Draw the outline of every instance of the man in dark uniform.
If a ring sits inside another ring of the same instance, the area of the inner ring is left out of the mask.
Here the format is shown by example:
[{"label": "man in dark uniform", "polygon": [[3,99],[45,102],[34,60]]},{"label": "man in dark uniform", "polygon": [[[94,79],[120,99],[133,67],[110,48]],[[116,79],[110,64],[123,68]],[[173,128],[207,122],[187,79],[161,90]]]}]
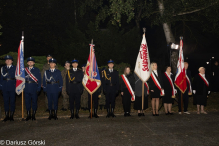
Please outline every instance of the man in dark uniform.
[{"label": "man in dark uniform", "polygon": [[[15,90],[16,86],[15,73],[16,67],[12,65],[13,61],[13,58],[10,56],[8,55],[4,57],[6,65],[1,68],[1,76],[0,83],[1,89],[3,93],[4,105],[5,112],[5,116],[6,116],[3,121],[8,121],[6,120],[14,121],[13,117],[15,109],[15,96],[16,98]],[[9,105],[10,107],[10,118],[9,115]]]},{"label": "man in dark uniform", "polygon": [[[47,119],[51,120],[53,118],[56,120],[58,119],[57,117],[58,103],[58,99],[59,95],[62,90],[63,82],[61,74],[61,73],[62,72],[55,68],[57,61],[53,58],[49,60],[50,65],[50,69],[45,71],[43,79],[43,89],[46,94],[47,94],[48,100],[49,118]],[[54,109],[54,117],[51,110]],[[52,104],[53,105],[55,106],[52,109]]]},{"label": "man in dark uniform", "polygon": [[37,101],[38,93],[40,92],[41,88],[41,74],[39,69],[35,67],[34,68],[35,60],[35,59],[31,57],[30,56],[27,60],[28,67],[25,68],[25,86],[24,91],[25,103],[27,112],[27,116],[26,121],[30,120],[31,118],[31,99],[32,101],[32,120],[36,120],[35,116],[37,108]]},{"label": "man in dark uniform", "polygon": [[66,76],[66,89],[68,96],[69,94],[69,99],[71,115],[70,119],[73,119],[74,117],[74,101],[75,103],[76,110],[75,117],[77,119],[79,119],[79,115],[78,115],[80,107],[80,101],[81,95],[83,91],[82,78],[83,80],[83,74],[82,70],[78,69],[78,60],[74,59],[72,62],[73,69],[69,70],[69,71]]},{"label": "man in dark uniform", "polygon": [[[47,63],[45,63],[42,70],[41,75],[42,80],[41,83],[43,83],[43,78],[45,71],[50,69],[49,60],[52,59],[52,55],[50,54],[49,54],[45,57],[47,57]],[[48,99],[45,93],[45,99],[46,111],[48,111]],[[55,68],[58,69],[58,68],[57,64]]]},{"label": "man in dark uniform", "polygon": [[[190,81],[190,84],[187,82],[187,88],[186,90],[183,94],[183,98],[184,112],[186,114],[190,114],[187,109],[188,108],[189,96],[189,92],[190,86],[192,80],[191,79],[191,73],[189,69],[188,71],[188,62],[184,62],[184,66],[185,68],[186,74],[188,77]],[[179,96],[178,101],[179,114],[183,114],[181,112],[181,90],[180,92],[179,88],[177,92]],[[192,96],[192,93],[191,94]]]},{"label": "man in dark uniform", "polygon": [[[102,81],[103,81],[103,89],[106,96],[106,100],[107,116],[105,117],[111,117],[109,116],[115,117],[114,113],[115,103],[116,94],[118,93],[119,87],[119,75],[118,71],[117,71],[113,69],[114,65],[114,61],[110,59],[108,62],[108,66],[109,68],[108,70],[104,70],[104,77]],[[110,110],[110,103],[111,105],[111,113]]]}]

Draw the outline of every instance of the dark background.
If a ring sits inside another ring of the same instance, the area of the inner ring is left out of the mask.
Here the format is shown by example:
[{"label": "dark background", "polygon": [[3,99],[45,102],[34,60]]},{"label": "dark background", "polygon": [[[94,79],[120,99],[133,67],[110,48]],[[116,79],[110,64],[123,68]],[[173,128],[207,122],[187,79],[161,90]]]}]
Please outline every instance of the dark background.
[{"label": "dark background", "polygon": [[[89,44],[92,38],[94,41],[97,61],[99,66],[105,65],[109,59],[113,59],[117,63],[125,62],[130,64],[132,69],[134,69],[136,59],[139,49],[143,33],[141,28],[146,27],[146,38],[148,45],[151,62],[152,61],[158,62],[158,66],[163,70],[166,65],[169,65],[169,48],[167,45],[162,25],[151,25],[151,22],[147,19],[141,19],[139,28],[133,19],[128,24],[124,19],[121,27],[112,24],[110,18],[106,19],[97,26],[95,24],[96,16],[99,14],[98,9],[95,10],[88,7],[83,15],[80,15],[79,10],[81,3],[79,1],[67,0],[20,0],[19,2],[14,0],[9,1],[1,0],[0,5],[0,23],[2,26],[0,40],[1,45],[0,48],[0,55],[6,54],[9,52],[16,52],[21,38],[21,32],[24,31],[25,35],[25,58],[32,56],[45,56],[48,54],[52,54],[62,65],[66,60],[70,60],[77,58],[80,62],[79,66],[87,62],[89,51]],[[184,41],[184,53],[185,59],[190,64],[189,69],[192,70],[192,75],[198,73],[198,68],[202,66],[206,67],[208,73],[211,68],[206,63],[212,57],[216,58],[210,62],[213,62],[219,58],[218,45],[218,35],[209,31],[204,31],[203,28],[198,21],[177,21],[170,26],[176,39],[176,43],[179,43],[179,36],[183,35]],[[75,16],[75,10],[77,13]]]}]

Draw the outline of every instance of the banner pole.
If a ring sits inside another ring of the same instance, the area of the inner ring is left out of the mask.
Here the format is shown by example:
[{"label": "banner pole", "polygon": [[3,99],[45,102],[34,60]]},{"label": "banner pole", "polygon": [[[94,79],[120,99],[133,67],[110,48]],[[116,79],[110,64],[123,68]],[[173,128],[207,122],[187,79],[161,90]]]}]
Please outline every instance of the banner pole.
[{"label": "banner pole", "polygon": [[22,122],[24,119],[24,107],[23,100],[24,102],[23,95],[23,89],[22,91]]},{"label": "banner pole", "polygon": [[91,112],[90,113],[91,115],[90,116],[92,120],[92,93],[91,95],[91,110],[90,108]]},{"label": "banner pole", "polygon": [[183,93],[181,91],[181,112],[183,115]]},{"label": "banner pole", "polygon": [[144,108],[144,82],[142,80],[142,111]]}]

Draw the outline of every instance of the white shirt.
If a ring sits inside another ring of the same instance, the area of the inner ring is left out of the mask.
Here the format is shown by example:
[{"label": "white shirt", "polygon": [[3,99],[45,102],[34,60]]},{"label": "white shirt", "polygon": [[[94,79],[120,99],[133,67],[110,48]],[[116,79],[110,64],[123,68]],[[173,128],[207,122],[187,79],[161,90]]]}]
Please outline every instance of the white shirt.
[{"label": "white shirt", "polygon": [[201,76],[205,78],[205,74],[202,74],[200,73]]},{"label": "white shirt", "polygon": [[154,73],[158,76],[157,70],[153,70]]},{"label": "white shirt", "polygon": [[12,65],[10,65],[6,67],[8,68],[9,69],[10,69]]},{"label": "white shirt", "polygon": [[77,71],[77,68],[73,68],[73,71]]},{"label": "white shirt", "polygon": [[173,73],[168,74],[166,71],[166,75],[167,74],[169,78],[171,78],[171,74]]},{"label": "white shirt", "polygon": [[54,72],[55,69],[50,69],[52,73],[53,72]]},{"label": "white shirt", "polygon": [[112,71],[113,73],[113,69],[109,69],[110,74]]}]

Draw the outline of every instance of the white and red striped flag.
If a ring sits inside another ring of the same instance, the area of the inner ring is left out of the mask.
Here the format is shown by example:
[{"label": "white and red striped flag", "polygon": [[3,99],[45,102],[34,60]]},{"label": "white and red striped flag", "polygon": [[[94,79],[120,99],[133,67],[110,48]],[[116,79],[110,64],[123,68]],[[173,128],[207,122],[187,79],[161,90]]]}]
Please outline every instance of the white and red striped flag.
[{"label": "white and red striped flag", "polygon": [[184,93],[186,91],[187,87],[186,78],[186,74],[184,64],[183,49],[182,51],[183,45],[182,36],[180,39],[180,49],[178,62],[177,67],[177,73],[175,79],[175,84],[182,93]]}]

